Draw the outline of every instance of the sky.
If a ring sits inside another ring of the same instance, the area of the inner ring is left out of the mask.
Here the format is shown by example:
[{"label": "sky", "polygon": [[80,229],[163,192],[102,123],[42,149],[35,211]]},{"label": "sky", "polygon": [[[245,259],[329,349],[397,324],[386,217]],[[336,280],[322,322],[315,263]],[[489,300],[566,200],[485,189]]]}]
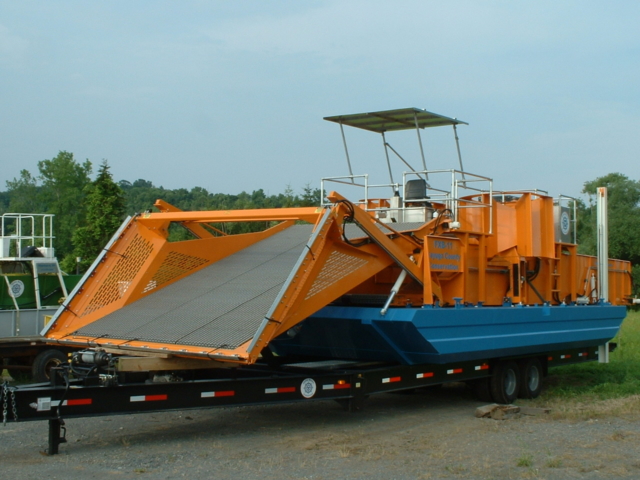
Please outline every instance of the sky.
[{"label": "sky", "polygon": [[[640,153],[640,1],[469,1],[395,0],[163,1],[0,1],[0,191],[24,169],[37,174],[37,161],[54,158],[62,149],[73,153],[78,161],[91,160],[95,169],[106,158],[116,181],[144,179],[169,189],[202,187],[213,193],[237,193],[262,189],[268,194],[320,186],[320,178],[348,174],[339,126],[322,120],[324,116],[416,107],[469,122],[458,129],[465,170],[494,179],[494,190],[542,189],[553,195],[579,195],[585,182],[616,171],[638,181]],[[354,174],[370,174],[370,182],[389,182],[381,136],[347,127],[345,133]],[[421,131],[427,166],[432,169],[454,169],[458,163],[450,127]],[[404,132],[386,138],[409,162],[419,168],[421,161],[415,132]],[[395,157],[391,159],[396,178],[406,169]]]}]

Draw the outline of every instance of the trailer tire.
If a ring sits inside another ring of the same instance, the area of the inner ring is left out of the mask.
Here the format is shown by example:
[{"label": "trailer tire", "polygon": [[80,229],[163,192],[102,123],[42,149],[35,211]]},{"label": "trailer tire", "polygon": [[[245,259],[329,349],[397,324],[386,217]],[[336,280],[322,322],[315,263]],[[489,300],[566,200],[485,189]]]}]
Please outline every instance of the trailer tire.
[{"label": "trailer tire", "polygon": [[515,361],[501,361],[496,366],[490,381],[490,388],[493,401],[499,404],[509,404],[517,399],[520,387],[520,375],[518,365]]},{"label": "trailer tire", "polygon": [[536,398],[540,395],[542,388],[542,381],[544,373],[542,364],[538,358],[531,358],[523,361],[520,365],[520,369],[521,377],[520,382],[519,397],[525,399],[531,399]]},{"label": "trailer tire", "polygon": [[61,351],[53,349],[49,349],[41,352],[35,357],[32,367],[32,375],[35,382],[48,382],[51,378],[51,368],[56,367],[67,361],[67,356]]},{"label": "trailer tire", "polygon": [[484,402],[492,402],[493,398],[491,392],[490,382],[492,378],[488,377],[473,381],[471,385],[474,394],[477,399]]}]

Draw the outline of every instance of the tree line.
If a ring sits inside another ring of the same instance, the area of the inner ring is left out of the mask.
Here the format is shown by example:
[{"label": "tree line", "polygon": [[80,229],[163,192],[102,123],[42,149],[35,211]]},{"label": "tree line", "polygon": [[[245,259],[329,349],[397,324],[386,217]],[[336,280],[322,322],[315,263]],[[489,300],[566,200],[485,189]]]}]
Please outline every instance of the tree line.
[{"label": "tree line", "polygon": [[[91,161],[78,162],[70,152],[60,151],[56,157],[37,162],[37,173],[22,169],[19,177],[6,182],[6,191],[0,193],[0,213],[54,213],[55,249],[63,270],[70,272],[78,269],[85,271],[126,217],[149,210],[158,198],[184,210],[215,210],[272,208],[314,206],[320,204],[320,190],[306,185],[298,195],[288,186],[284,192],[276,195],[267,195],[262,188],[249,193],[243,191],[236,195],[209,192],[201,187],[171,189],[155,186],[150,180],[140,179],[131,182],[126,180],[114,181],[107,161],[103,160],[93,181],[93,165]],[[239,233],[264,228],[264,225],[232,224],[224,226],[229,233]],[[177,229],[171,232],[174,240],[185,238],[188,234],[185,230]],[[81,257],[80,265],[75,261]]]},{"label": "tree line", "polygon": [[[144,212],[151,209],[156,199],[161,199],[184,210],[224,210],[315,206],[320,204],[320,191],[306,185],[298,195],[288,186],[282,194],[268,195],[261,189],[235,195],[209,192],[201,187],[170,189],[156,186],[149,180],[139,179],[132,182],[125,180],[114,182],[107,161],[103,160],[93,181],[93,164],[88,160],[79,163],[70,152],[62,151],[52,159],[39,161],[37,165],[38,173],[34,174],[25,169],[20,172],[20,177],[6,182],[6,191],[0,193],[0,213],[51,213],[56,215],[54,223],[56,253],[64,270],[75,271],[77,257],[82,258],[80,266],[83,270],[88,267],[127,215]],[[592,255],[596,254],[596,187],[603,186],[609,189],[609,245],[611,257],[631,261],[634,266],[633,274],[636,294],[640,292],[640,182],[619,173],[611,173],[585,183],[581,193],[588,195],[586,201],[578,200],[577,234],[580,253]],[[245,223],[224,225],[228,233],[240,233],[262,228],[265,226]],[[176,229],[171,234],[175,240],[187,238],[186,230]]]}]

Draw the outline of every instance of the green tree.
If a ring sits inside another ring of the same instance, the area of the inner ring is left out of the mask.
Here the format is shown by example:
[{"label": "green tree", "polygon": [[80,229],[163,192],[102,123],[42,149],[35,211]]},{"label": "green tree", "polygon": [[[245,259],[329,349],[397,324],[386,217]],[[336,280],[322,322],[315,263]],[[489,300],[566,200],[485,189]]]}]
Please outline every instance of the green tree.
[{"label": "green tree", "polygon": [[588,203],[580,205],[578,229],[578,241],[581,253],[595,255],[597,247],[596,226],[596,192],[598,187],[606,187],[608,200],[609,257],[630,261],[633,265],[634,289],[635,294],[640,293],[640,182],[619,173],[611,173],[585,183],[583,193],[588,194]]},{"label": "green tree", "polygon": [[301,199],[301,206],[305,207],[314,206],[320,206],[321,201],[320,196],[321,196],[320,189],[316,188],[315,190],[311,188],[310,184],[306,184],[303,190],[303,193]]},{"label": "green tree", "polygon": [[107,161],[103,160],[95,180],[85,188],[86,200],[86,219],[85,224],[74,231],[72,239],[74,247],[72,254],[67,256],[63,261],[63,268],[68,271],[74,269],[77,257],[81,258],[80,266],[82,270],[86,270],[104,247],[121,224],[125,215],[126,209],[124,192],[113,180]]},{"label": "green tree", "polygon": [[21,171],[20,178],[7,181],[7,193],[9,200],[8,210],[17,213],[51,213],[56,215],[54,223],[55,246],[59,256],[63,257],[71,252],[73,248],[71,240],[73,232],[78,225],[84,220],[84,187],[90,183],[91,163],[88,159],[82,164],[77,163],[73,158],[73,154],[65,151],[60,151],[54,159],[38,161],[39,176],[35,176],[25,169]]},{"label": "green tree", "polygon": [[40,188],[37,183],[37,178],[31,175],[28,170],[24,169],[20,173],[20,178],[11,180],[6,182],[8,201],[7,211],[13,213],[41,213],[47,210],[41,199]]},{"label": "green tree", "polygon": [[297,198],[294,194],[294,191],[290,184],[288,184],[285,189],[284,196],[284,201],[282,205],[282,207],[287,208],[294,207],[296,203]]},{"label": "green tree", "polygon": [[73,251],[72,237],[74,230],[84,223],[86,209],[84,199],[86,194],[85,187],[90,184],[90,175],[92,171],[92,163],[88,160],[80,164],[76,162],[72,153],[61,150],[58,155],[50,160],[43,160],[38,162],[38,167],[40,174],[38,178],[41,182],[41,199],[46,208],[47,213],[55,213],[54,229],[56,240],[55,246],[59,256],[64,257]]},{"label": "green tree", "polygon": [[0,214],[3,214],[9,212],[8,207],[9,209],[10,198],[8,192],[0,192]]}]

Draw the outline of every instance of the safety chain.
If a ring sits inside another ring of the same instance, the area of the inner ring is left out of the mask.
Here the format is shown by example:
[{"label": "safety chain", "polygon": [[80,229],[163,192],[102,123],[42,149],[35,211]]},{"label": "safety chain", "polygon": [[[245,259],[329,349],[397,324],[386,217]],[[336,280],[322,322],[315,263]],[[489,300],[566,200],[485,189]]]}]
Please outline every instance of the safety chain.
[{"label": "safety chain", "polygon": [[9,397],[11,397],[11,409],[13,416],[15,422],[18,418],[15,397],[15,387],[9,387],[8,381],[5,381],[2,385],[0,391],[0,401],[2,404],[2,408],[3,426],[6,426],[8,415],[8,411]]}]

